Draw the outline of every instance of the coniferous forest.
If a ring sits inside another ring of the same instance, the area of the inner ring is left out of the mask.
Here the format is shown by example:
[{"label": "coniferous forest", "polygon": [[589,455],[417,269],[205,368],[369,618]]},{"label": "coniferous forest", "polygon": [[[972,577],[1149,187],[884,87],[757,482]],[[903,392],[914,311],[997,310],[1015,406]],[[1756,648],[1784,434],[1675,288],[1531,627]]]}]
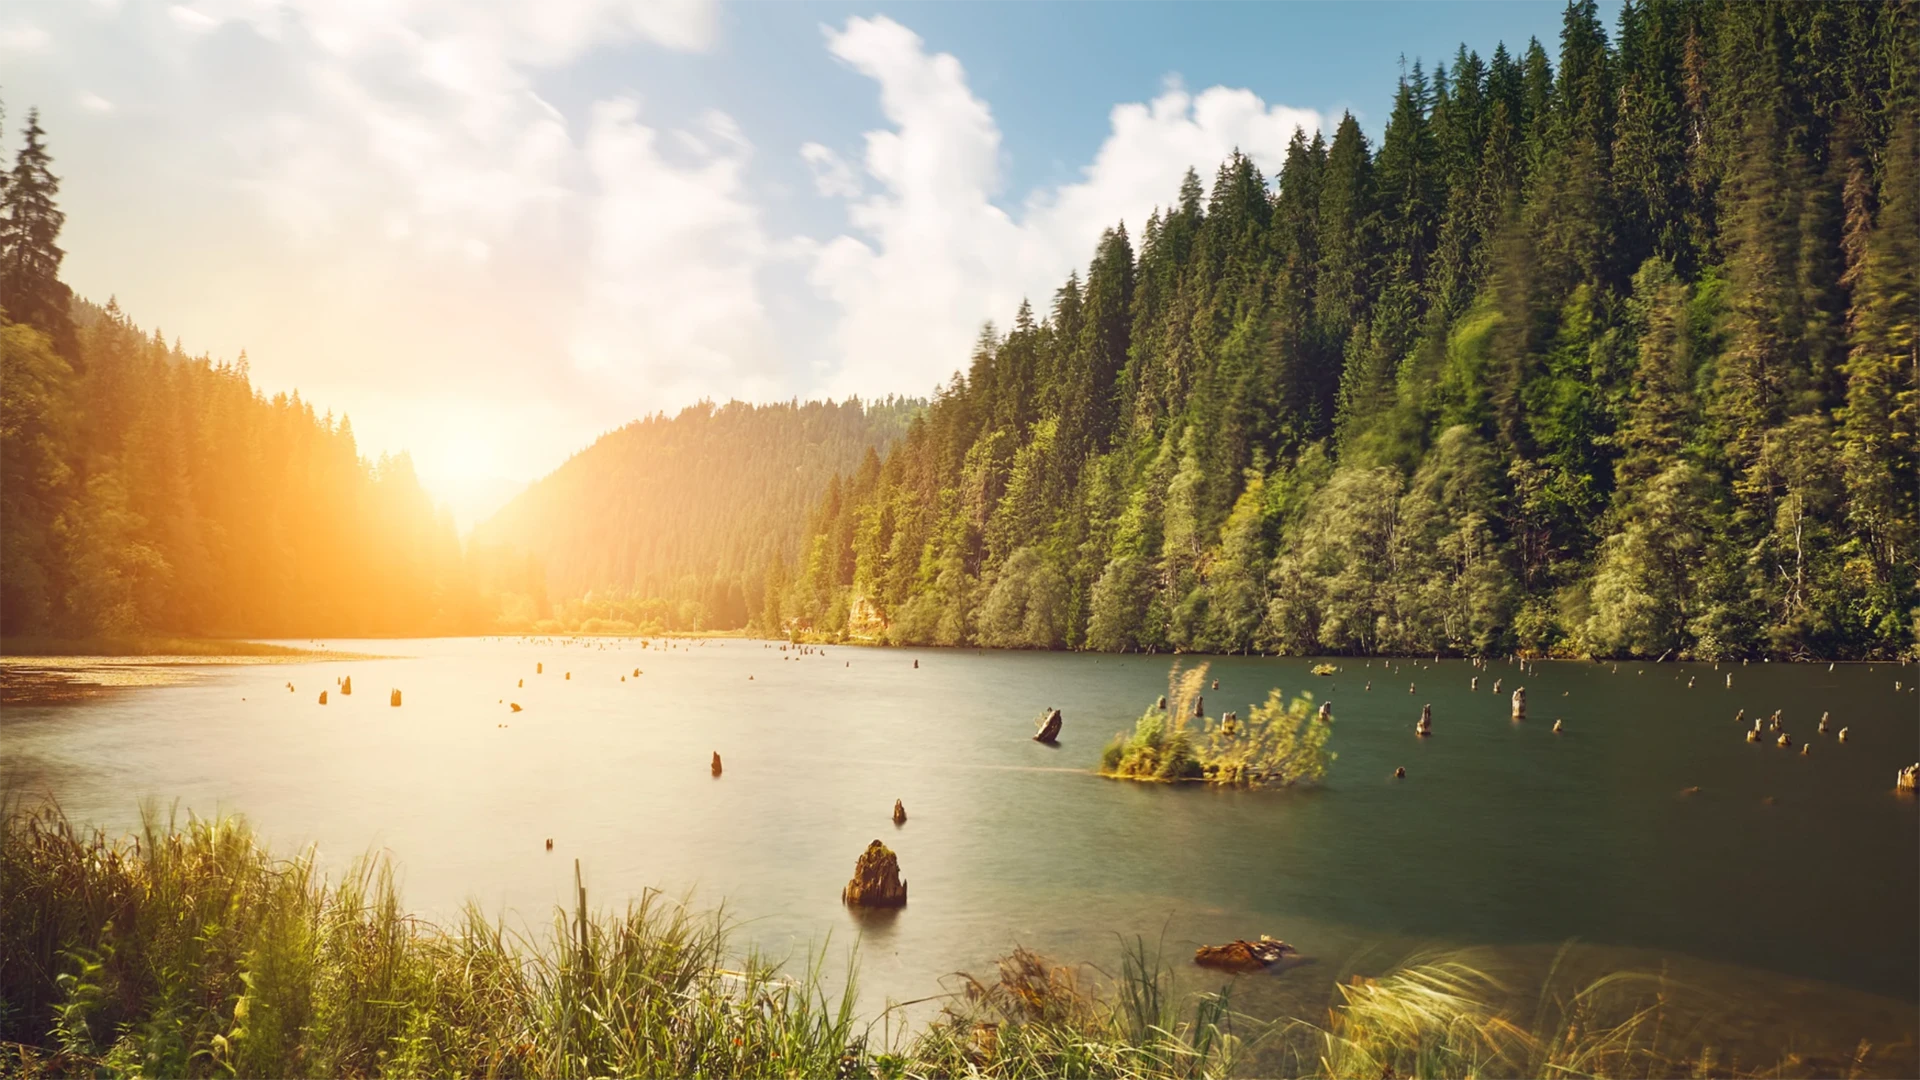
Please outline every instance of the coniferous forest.
[{"label": "coniferous forest", "polygon": [[[674,416],[651,416],[609,433],[522,493],[474,532],[473,545],[522,554],[543,570],[556,622],[569,628],[630,632],[637,629],[742,629],[766,604],[767,575],[792,559],[806,530],[814,501],[839,489],[840,474],[879,470],[878,452],[896,438],[923,402],[892,399],[870,403],[851,398],[845,402],[694,404]],[[534,620],[542,612],[503,612],[509,622]]]},{"label": "coniferous forest", "polygon": [[1920,481],[1920,113],[1920,8],[1910,4],[1626,4],[1611,35],[1590,0],[1568,4],[1556,59],[1538,43],[1406,68],[1378,146],[1347,115],[1330,134],[1297,134],[1277,178],[1236,154],[1205,184],[1192,173],[1136,238],[1117,225],[1047,303],[982,330],[971,358],[883,462],[829,495],[791,584],[761,616],[767,627],[911,643],[1109,650],[1316,653],[1542,653],[1713,657],[1882,657],[1914,648]]},{"label": "coniferous forest", "polygon": [[347,420],[251,386],[246,358],[215,363],[71,294],[60,278],[58,182],[36,115],[0,193],[0,631],[9,636],[407,634],[530,630],[732,628],[907,643],[1105,650],[1868,657],[1914,651],[1920,580],[1920,9],[1910,4],[1699,4],[1628,2],[1610,32],[1590,1],[1568,4],[1556,57],[1538,42],[1406,67],[1377,146],[1348,115],[1330,132],[1298,134],[1275,178],[1236,153],[1206,184],[1192,173],[1136,237],[1116,225],[1050,299],[982,329],[969,363],[930,402],[701,406],[611,432],[461,541],[400,457],[362,458]]},{"label": "coniferous forest", "polygon": [[245,355],[230,364],[187,355],[158,331],[143,334],[110,300],[104,309],[74,298],[60,278],[58,183],[38,117],[30,112],[15,164],[0,190],[0,539],[0,633],[90,639],[153,634],[266,636],[413,633],[471,625],[483,610],[450,519],[435,512],[405,455],[368,462],[358,454],[350,424],[292,395],[265,396],[252,388]]}]

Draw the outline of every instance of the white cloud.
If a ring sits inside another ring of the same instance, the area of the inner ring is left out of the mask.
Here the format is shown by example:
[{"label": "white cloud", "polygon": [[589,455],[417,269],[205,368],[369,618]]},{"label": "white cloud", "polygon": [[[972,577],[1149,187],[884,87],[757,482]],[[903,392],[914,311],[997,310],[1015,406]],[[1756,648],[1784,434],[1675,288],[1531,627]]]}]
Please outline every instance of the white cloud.
[{"label": "white cloud", "polygon": [[51,35],[39,26],[23,21],[14,21],[0,27],[0,52],[23,53],[37,53],[46,51],[51,46]]},{"label": "white cloud", "polygon": [[800,149],[801,159],[813,173],[816,189],[821,196],[849,198],[857,196],[861,193],[860,183],[851,166],[830,148],[818,143],[807,142]]},{"label": "white cloud", "polygon": [[778,386],[779,362],[768,333],[757,278],[771,251],[757,211],[746,196],[743,174],[751,152],[730,117],[713,111],[703,118],[703,132],[674,132],[679,147],[695,155],[691,163],[674,164],[661,153],[659,132],[640,123],[637,102],[621,100],[596,104],[585,152],[600,193],[592,200],[587,296],[570,344],[575,363],[586,373],[604,377],[634,397],[679,405],[707,395],[763,397]]},{"label": "white cloud", "polygon": [[1042,306],[1071,270],[1085,264],[1102,229],[1124,220],[1135,238],[1152,207],[1170,202],[1187,167],[1198,168],[1206,178],[1238,146],[1270,175],[1278,170],[1294,128],[1316,129],[1321,121],[1315,112],[1268,104],[1249,91],[1215,87],[1194,95],[1174,82],[1150,102],[1120,105],[1111,110],[1109,135],[1077,182],[1029,193],[1016,218],[994,201],[1002,186],[1000,132],[987,105],[971,92],[960,62],[949,54],[928,54],[920,37],[888,18],[851,19],[843,29],[825,31],[831,53],[878,84],[889,129],[867,133],[862,165],[881,190],[862,199],[841,185],[856,232],[809,246],[811,283],[837,308],[834,341],[839,366],[828,382],[833,392],[925,392],[963,363],[983,319],[1005,324],[1024,296]]},{"label": "white cloud", "polygon": [[79,97],[79,103],[82,108],[88,111],[98,113],[105,113],[113,111],[114,103],[93,92],[83,92]]}]

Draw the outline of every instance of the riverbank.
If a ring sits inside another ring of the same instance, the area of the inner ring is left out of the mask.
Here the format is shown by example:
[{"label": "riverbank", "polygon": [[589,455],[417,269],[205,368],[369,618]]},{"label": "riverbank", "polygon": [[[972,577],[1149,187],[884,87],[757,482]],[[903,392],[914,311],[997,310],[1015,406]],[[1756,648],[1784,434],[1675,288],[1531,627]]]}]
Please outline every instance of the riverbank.
[{"label": "riverbank", "polygon": [[141,837],[116,839],[16,802],[6,812],[0,862],[0,1026],[9,1076],[80,1074],[390,1076],[759,1075],[908,1077],[969,1075],[1179,1077],[1234,1074],[1328,1076],[1901,1075],[1909,1061],[1862,1043],[1852,1060],[1798,1056],[1745,1064],[1688,1043],[1686,990],[1658,976],[1616,972],[1567,992],[1544,986],[1524,1013],[1500,1005],[1506,989],[1461,953],[1347,981],[1322,1015],[1264,1021],[1234,1011],[1232,983],[1210,993],[1175,995],[1168,963],[1144,941],[1126,947],[1110,982],[1017,948],[989,974],[951,979],[940,1018],[911,1030],[854,1012],[853,971],[838,994],[823,991],[824,954],[794,974],[729,946],[729,920],[648,891],[620,912],[593,909],[584,891],[543,930],[515,931],[471,906],[459,924],[443,928],[405,914],[388,864],[370,860],[334,883],[317,872],[312,853],[276,859],[240,819],[167,821],[149,813]]},{"label": "riverbank", "polygon": [[71,703],[131,688],[179,685],[200,677],[197,668],[345,660],[379,659],[375,655],[286,646],[255,641],[135,637],[118,638],[67,639],[18,637],[0,639],[0,706],[27,706]]}]

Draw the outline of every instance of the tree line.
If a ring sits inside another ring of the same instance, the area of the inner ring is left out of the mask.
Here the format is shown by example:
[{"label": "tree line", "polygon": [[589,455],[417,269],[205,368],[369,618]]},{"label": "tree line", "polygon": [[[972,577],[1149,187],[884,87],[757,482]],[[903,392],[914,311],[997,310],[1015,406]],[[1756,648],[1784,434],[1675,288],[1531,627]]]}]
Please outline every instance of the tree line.
[{"label": "tree line", "polygon": [[473,542],[523,553],[541,567],[554,598],[552,619],[566,628],[609,631],[741,629],[764,605],[770,569],[782,567],[798,553],[812,504],[867,458],[878,466],[878,453],[896,439],[921,401],[891,398],[868,403],[852,397],[844,402],[695,404],[670,417],[659,413],[610,432],[518,496],[474,531]]},{"label": "tree line", "polygon": [[251,385],[245,353],[230,363],[189,355],[158,332],[144,333],[110,299],[104,308],[76,298],[60,279],[58,183],[37,113],[29,113],[21,147],[0,188],[0,634],[117,640],[147,635],[270,636],[414,634],[489,627],[491,595],[502,583],[538,592],[538,569],[521,564],[489,565],[466,557],[449,516],[434,508],[405,454],[369,460],[359,455],[350,423],[292,394],[264,395]]},{"label": "tree line", "polygon": [[1626,2],[1610,36],[1590,0],[1567,5],[1556,60],[1537,42],[1404,72],[1377,147],[1349,114],[1329,133],[1297,133],[1273,181],[1236,152],[1205,187],[1193,173],[1136,238],[1115,225],[1040,313],[1024,302],[1007,328],[983,327],[971,358],[883,460],[865,462],[816,507],[809,540],[756,620],[765,629],[910,643],[1158,651],[1869,657],[1913,651],[1920,555],[1920,135],[1920,9],[1911,4]]}]

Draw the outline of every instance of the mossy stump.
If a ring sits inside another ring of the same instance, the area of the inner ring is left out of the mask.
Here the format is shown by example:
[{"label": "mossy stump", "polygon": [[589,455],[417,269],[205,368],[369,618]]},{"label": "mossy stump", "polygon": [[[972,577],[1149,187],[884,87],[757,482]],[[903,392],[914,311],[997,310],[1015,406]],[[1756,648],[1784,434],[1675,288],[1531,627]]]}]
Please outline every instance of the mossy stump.
[{"label": "mossy stump", "polygon": [[907,884],[900,877],[897,855],[876,838],[858,858],[852,879],[843,890],[842,897],[843,903],[849,906],[883,908],[898,908],[907,905]]}]

